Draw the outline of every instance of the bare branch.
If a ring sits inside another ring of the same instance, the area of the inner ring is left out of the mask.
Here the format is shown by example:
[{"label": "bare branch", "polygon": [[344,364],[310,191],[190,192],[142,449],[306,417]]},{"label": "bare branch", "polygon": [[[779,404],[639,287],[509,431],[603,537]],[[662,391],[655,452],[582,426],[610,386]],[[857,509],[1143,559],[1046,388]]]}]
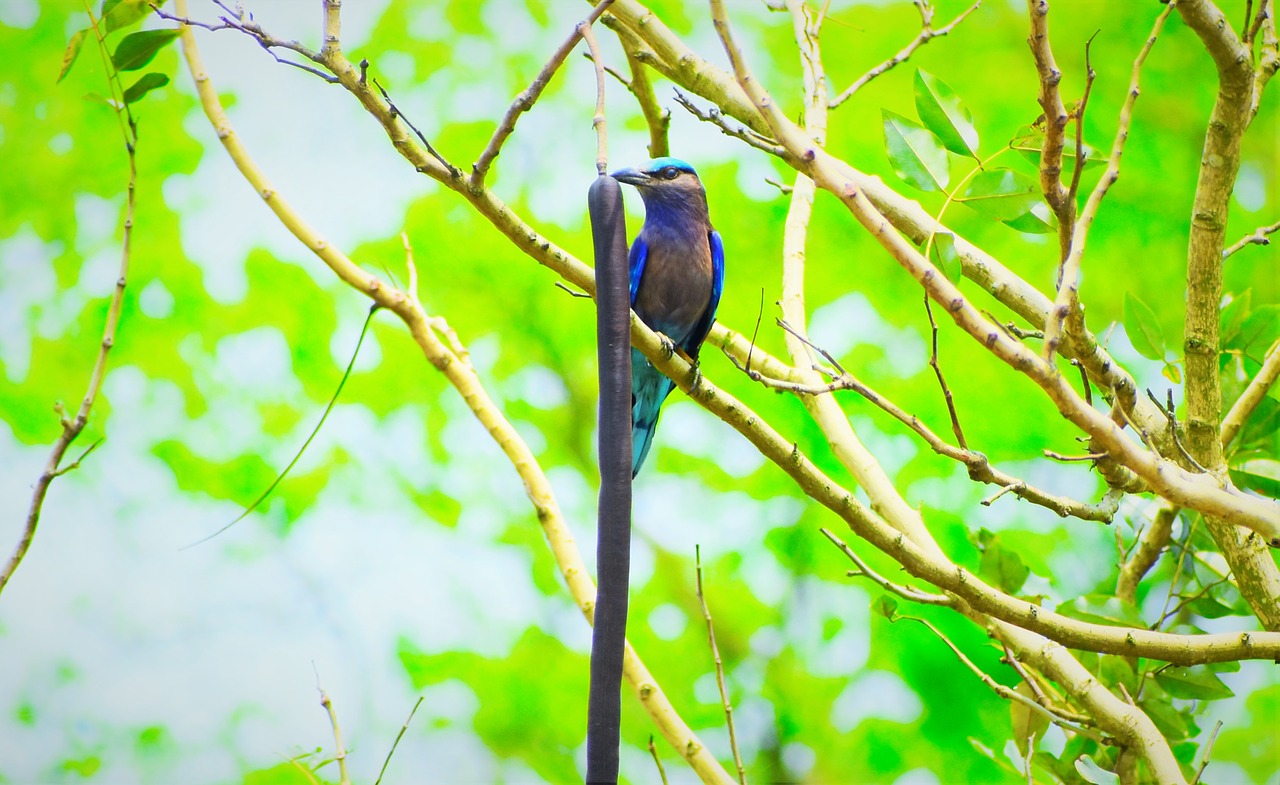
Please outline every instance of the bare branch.
[{"label": "bare branch", "polygon": [[828,529],[823,528],[819,531],[839,549],[859,568],[848,573],[848,577],[865,577],[891,593],[910,601],[925,604],[952,607],[956,604],[954,599],[945,595],[927,593],[910,586],[893,583],[873,570],[842,540]]},{"label": "bare branch", "polygon": [[340,775],[340,785],[352,785],[346,764],[346,752],[336,711],[330,697],[321,685],[318,670],[316,670],[316,688],[320,695],[321,706],[326,710],[331,724],[335,747],[334,758],[338,764]]},{"label": "bare branch", "polygon": [[1122,565],[1117,582],[1117,596],[1129,603],[1136,601],[1136,592],[1138,584],[1155,563],[1168,545],[1172,534],[1172,525],[1178,513],[1178,507],[1163,504],[1157,511],[1151,524],[1144,529],[1137,542],[1137,547],[1129,558]]},{"label": "bare branch", "polygon": [[473,193],[478,193],[483,187],[485,178],[494,160],[500,152],[502,146],[514,130],[520,114],[532,108],[551,79],[581,37],[582,25],[590,26],[615,0],[600,0],[583,23],[576,25],[570,35],[552,55],[529,87],[520,93],[507,110],[491,138],[472,168],[469,187]]},{"label": "bare branch", "polygon": [[661,108],[658,104],[653,86],[645,66],[635,56],[628,52],[627,57],[631,78],[627,85],[628,89],[635,97],[649,128],[650,140],[648,148],[651,157],[655,158],[669,155],[668,131],[670,125],[671,111]]},{"label": "bare branch", "polygon": [[829,108],[834,109],[846,101],[870,82],[905,61],[921,46],[936,38],[947,35],[956,26],[981,6],[981,0],[977,0],[974,4],[962,12],[950,22],[941,28],[933,29],[931,25],[933,12],[932,7],[926,4],[918,5],[922,15],[922,29],[915,39],[896,54],[873,68],[857,79],[841,93],[829,102]]},{"label": "bare branch", "polygon": [[1276,340],[1267,351],[1260,369],[1223,419],[1221,426],[1221,443],[1224,448],[1230,445],[1244,424],[1262,399],[1280,376],[1280,340]]},{"label": "bare branch", "polygon": [[423,696],[419,696],[402,726],[397,734],[380,770],[374,785],[380,785],[390,761],[407,729],[418,709],[424,700]]},{"label": "bare branch", "polygon": [[700,556],[700,547],[695,545],[695,560],[696,592],[707,628],[708,640],[713,659],[717,683],[726,718],[729,741],[741,785],[746,785],[744,764],[738,747],[733,719],[732,706],[727,693],[723,665],[715,639],[713,621],[705,597],[703,585],[703,574]]},{"label": "bare branch", "polygon": [[938,327],[933,315],[927,294],[923,298],[931,330],[931,351],[929,363],[934,372],[942,393],[950,417],[952,429],[960,448],[967,451],[968,447],[959,421],[952,394],[946,382],[938,360]]},{"label": "bare branch", "polygon": [[952,650],[956,657],[989,688],[998,695],[1006,700],[1020,703],[1046,718],[1051,722],[1073,732],[1087,737],[1099,744],[1114,744],[1093,730],[1068,719],[1049,708],[996,681],[974,663],[951,641],[940,630],[927,620],[911,616],[901,616],[902,619],[914,621],[926,627]]},{"label": "bare branch", "polygon": [[1270,241],[1268,236],[1280,230],[1280,221],[1270,225],[1260,227],[1253,232],[1243,237],[1238,241],[1224,250],[1222,256],[1224,260],[1251,244],[1262,245],[1269,245]]},{"label": "bare branch", "polygon": [[[1174,5],[1169,5],[1158,17],[1147,39],[1134,62],[1128,92],[1120,112],[1119,123],[1107,167],[1072,225],[1067,229],[1070,233],[1059,276],[1059,285],[1052,313],[1045,323],[1045,339],[1042,356],[1048,363],[1057,352],[1064,324],[1070,318],[1084,321],[1079,313],[1078,296],[1081,260],[1085,250],[1087,235],[1103,199],[1111,186],[1119,177],[1119,167],[1130,125],[1133,107],[1139,94],[1139,78],[1141,69]],[[1076,215],[1074,198],[1070,204],[1070,215]],[[1083,160],[1078,158],[1076,163],[1077,171],[1083,168]],[[1028,0],[1047,4],[1048,0]]]},{"label": "bare branch", "polygon": [[1213,747],[1219,732],[1223,725],[1222,721],[1217,721],[1209,739],[1204,748],[1200,762],[1193,777],[1190,782],[1190,785],[1197,785],[1203,773],[1209,762]]},{"label": "bare branch", "polygon": [[729,122],[719,110],[713,106],[710,110],[705,112],[690,100],[687,95],[676,88],[676,101],[691,114],[702,122],[706,122],[716,125],[726,135],[740,140],[753,147],[779,157],[785,157],[785,151],[776,141],[764,136],[745,126],[736,126]]},{"label": "bare branch", "polygon": [[123,97],[123,88],[117,71],[108,58],[104,33],[98,19],[89,11],[90,20],[112,94],[122,96],[112,104],[120,127],[128,165],[125,211],[118,273],[107,310],[105,326],[85,393],[74,418],[67,418],[61,402],[54,405],[62,426],[62,430],[35,485],[22,533],[12,553],[0,573],[0,594],[4,590],[27,554],[36,534],[46,496],[54,479],[76,468],[102,441],[98,439],[72,463],[64,467],[60,464],[70,446],[83,431],[99,395],[106,372],[108,356],[115,344],[117,330],[120,320],[130,263],[136,204],[137,167],[136,152],[138,140],[137,125]]},{"label": "bare branch", "polygon": [[[577,27],[578,34],[587,42],[592,60],[595,68],[597,89],[595,113],[592,122],[597,138],[596,168],[599,175],[605,175],[608,169],[607,130],[605,111],[605,76],[603,59],[589,21],[583,21]],[[602,1],[601,6],[609,4]]]}]

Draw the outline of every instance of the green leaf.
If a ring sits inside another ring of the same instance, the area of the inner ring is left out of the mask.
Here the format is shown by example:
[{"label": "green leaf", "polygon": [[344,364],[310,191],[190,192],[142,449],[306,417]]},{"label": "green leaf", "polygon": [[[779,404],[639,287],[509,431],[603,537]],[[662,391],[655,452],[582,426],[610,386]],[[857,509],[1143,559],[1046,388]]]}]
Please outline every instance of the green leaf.
[{"label": "green leaf", "polygon": [[1076,770],[1085,781],[1095,785],[1118,785],[1120,781],[1117,775],[1100,767],[1089,755],[1081,755],[1074,763]]},{"label": "green leaf", "polygon": [[1010,169],[999,168],[980,172],[973,177],[956,200],[978,211],[1002,221],[1014,220],[1031,211],[1032,207],[1041,201],[1038,184],[1028,177]]},{"label": "green leaf", "polygon": [[94,103],[97,103],[112,109],[118,109],[122,106],[115,100],[102,95],[98,93],[90,92],[83,96],[84,100]]},{"label": "green leaf", "polygon": [[1230,478],[1238,487],[1258,492],[1272,498],[1280,498],[1280,461],[1269,458],[1254,458],[1243,462],[1229,469]]},{"label": "green leaf", "polygon": [[894,597],[886,594],[882,594],[873,602],[872,607],[873,611],[877,612],[891,621],[896,621],[899,617],[897,613],[898,603]]},{"label": "green leaf", "polygon": [[1181,666],[1166,668],[1158,672],[1155,676],[1156,681],[1172,696],[1176,698],[1210,700],[1233,697],[1234,693],[1226,686],[1216,674],[1205,668]]},{"label": "green leaf", "polygon": [[930,248],[930,260],[952,283],[958,283],[963,273],[963,266],[955,246],[954,235],[950,233],[934,234]]},{"label": "green leaf", "polygon": [[1264,396],[1259,401],[1254,411],[1244,423],[1239,436],[1239,444],[1245,448],[1252,446],[1266,446],[1276,432],[1280,430],[1280,401]]},{"label": "green leaf", "polygon": [[1146,624],[1135,606],[1124,602],[1117,597],[1103,594],[1092,594],[1079,597],[1070,602],[1059,605],[1057,612],[1068,617],[1099,624],[1145,628]]},{"label": "green leaf", "polygon": [[1016,593],[1029,577],[1030,571],[1016,552],[1002,546],[997,539],[987,546],[982,555],[979,571],[980,577],[1009,593]]},{"label": "green leaf", "polygon": [[[1011,148],[1018,152],[1038,169],[1040,166],[1043,144],[1045,136],[1043,129],[1037,126],[1024,126],[1019,128],[1015,137],[1009,144]],[[1075,136],[1069,133],[1065,135],[1062,164],[1064,174],[1074,173],[1076,154]],[[1102,165],[1106,160],[1091,146],[1086,143],[1082,147],[1085,170]]]},{"label": "green leaf", "polygon": [[919,117],[927,128],[935,133],[945,148],[960,155],[975,156],[979,140],[978,134],[973,124],[973,116],[949,86],[933,75],[917,69],[914,82],[915,101]]},{"label": "green leaf", "polygon": [[[152,0],[104,0],[101,13],[105,21],[105,28],[107,34],[119,29],[130,26],[151,13],[150,7]],[[154,2],[158,6],[163,5],[163,2]]]},{"label": "green leaf", "polygon": [[148,30],[132,33],[122,39],[112,56],[112,63],[118,71],[128,71],[137,70],[147,65],[159,51],[172,42],[181,34],[178,29],[165,29],[163,30]]},{"label": "green leaf", "polygon": [[1228,341],[1224,341],[1224,348],[1246,352],[1254,348],[1259,356],[1280,336],[1280,305],[1268,304],[1254,309],[1242,320],[1239,331]]},{"label": "green leaf", "polygon": [[1167,361],[1162,369],[1162,375],[1174,384],[1181,384],[1182,379],[1181,368],[1175,363],[1169,363]]},{"label": "green leaf", "polygon": [[1165,341],[1161,327],[1153,311],[1141,300],[1126,291],[1124,303],[1124,326],[1131,342],[1136,350],[1144,357],[1154,360],[1163,360],[1166,352]]},{"label": "green leaf", "polygon": [[943,145],[932,132],[902,116],[887,110],[882,110],[884,135],[887,153],[897,175],[909,184],[923,191],[943,190],[949,181],[948,159]]},{"label": "green leaf", "polygon": [[124,92],[124,103],[129,104],[135,103],[152,90],[166,86],[170,81],[168,76],[155,72],[150,72],[140,78]]},{"label": "green leaf", "polygon": [[1162,734],[1172,741],[1176,741],[1198,734],[1198,729],[1190,715],[1189,710],[1180,710],[1174,706],[1168,693],[1150,679],[1146,684],[1145,694],[1140,703],[1140,708],[1150,717]]},{"label": "green leaf", "polygon": [[1245,318],[1250,313],[1251,297],[1251,290],[1246,290],[1242,295],[1233,295],[1230,300],[1222,309],[1220,315],[1220,342],[1225,348],[1239,333]]},{"label": "green leaf", "polygon": [[64,52],[61,68],[57,80],[58,84],[62,81],[70,71],[80,52],[84,41],[90,30],[84,29],[75,33],[71,38]]},{"label": "green leaf", "polygon": [[1048,207],[1043,201],[1036,201],[1028,212],[1014,219],[1002,221],[1007,225],[1020,232],[1031,234],[1049,234],[1057,231],[1057,220]]}]

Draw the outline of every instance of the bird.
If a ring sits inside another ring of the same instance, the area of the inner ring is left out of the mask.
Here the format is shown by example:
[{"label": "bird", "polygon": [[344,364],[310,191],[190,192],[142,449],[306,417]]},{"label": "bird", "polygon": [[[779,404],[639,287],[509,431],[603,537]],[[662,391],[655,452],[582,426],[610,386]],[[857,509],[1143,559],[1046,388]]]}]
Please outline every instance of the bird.
[{"label": "bird", "polygon": [[[640,320],[666,340],[696,366],[698,353],[713,324],[724,284],[724,248],[720,234],[711,226],[706,192],[693,166],[678,158],[667,156],[653,159],[638,168],[625,168],[610,174],[615,180],[636,187],[645,206],[645,221],[629,250],[630,305]],[[661,406],[674,387],[674,382],[657,370],[642,353],[632,348],[632,423],[633,479],[637,475],[651,447]]]}]

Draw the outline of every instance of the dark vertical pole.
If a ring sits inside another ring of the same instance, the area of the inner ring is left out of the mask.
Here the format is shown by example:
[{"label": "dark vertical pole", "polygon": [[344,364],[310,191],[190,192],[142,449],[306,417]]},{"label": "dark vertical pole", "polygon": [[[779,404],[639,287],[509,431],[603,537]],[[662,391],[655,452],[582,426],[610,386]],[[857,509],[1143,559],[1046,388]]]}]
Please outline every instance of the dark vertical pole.
[{"label": "dark vertical pole", "polygon": [[621,687],[628,603],[631,495],[631,364],[629,322],[629,276],[625,221],[620,184],[602,173],[592,185],[588,197],[595,252],[599,388],[599,457],[601,481],[598,511],[597,588],[591,655],[587,740],[587,783],[617,783],[620,736]]}]

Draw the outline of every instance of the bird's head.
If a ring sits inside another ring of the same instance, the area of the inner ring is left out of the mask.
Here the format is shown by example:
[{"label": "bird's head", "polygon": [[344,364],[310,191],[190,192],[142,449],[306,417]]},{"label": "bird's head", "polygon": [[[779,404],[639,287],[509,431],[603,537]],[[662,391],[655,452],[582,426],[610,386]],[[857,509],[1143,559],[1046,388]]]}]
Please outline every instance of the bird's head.
[{"label": "bird's head", "polygon": [[705,203],[705,191],[693,167],[681,159],[667,156],[654,159],[639,168],[626,168],[614,172],[610,175],[620,182],[635,186],[647,204],[654,201],[660,202],[687,201],[696,195]]}]

